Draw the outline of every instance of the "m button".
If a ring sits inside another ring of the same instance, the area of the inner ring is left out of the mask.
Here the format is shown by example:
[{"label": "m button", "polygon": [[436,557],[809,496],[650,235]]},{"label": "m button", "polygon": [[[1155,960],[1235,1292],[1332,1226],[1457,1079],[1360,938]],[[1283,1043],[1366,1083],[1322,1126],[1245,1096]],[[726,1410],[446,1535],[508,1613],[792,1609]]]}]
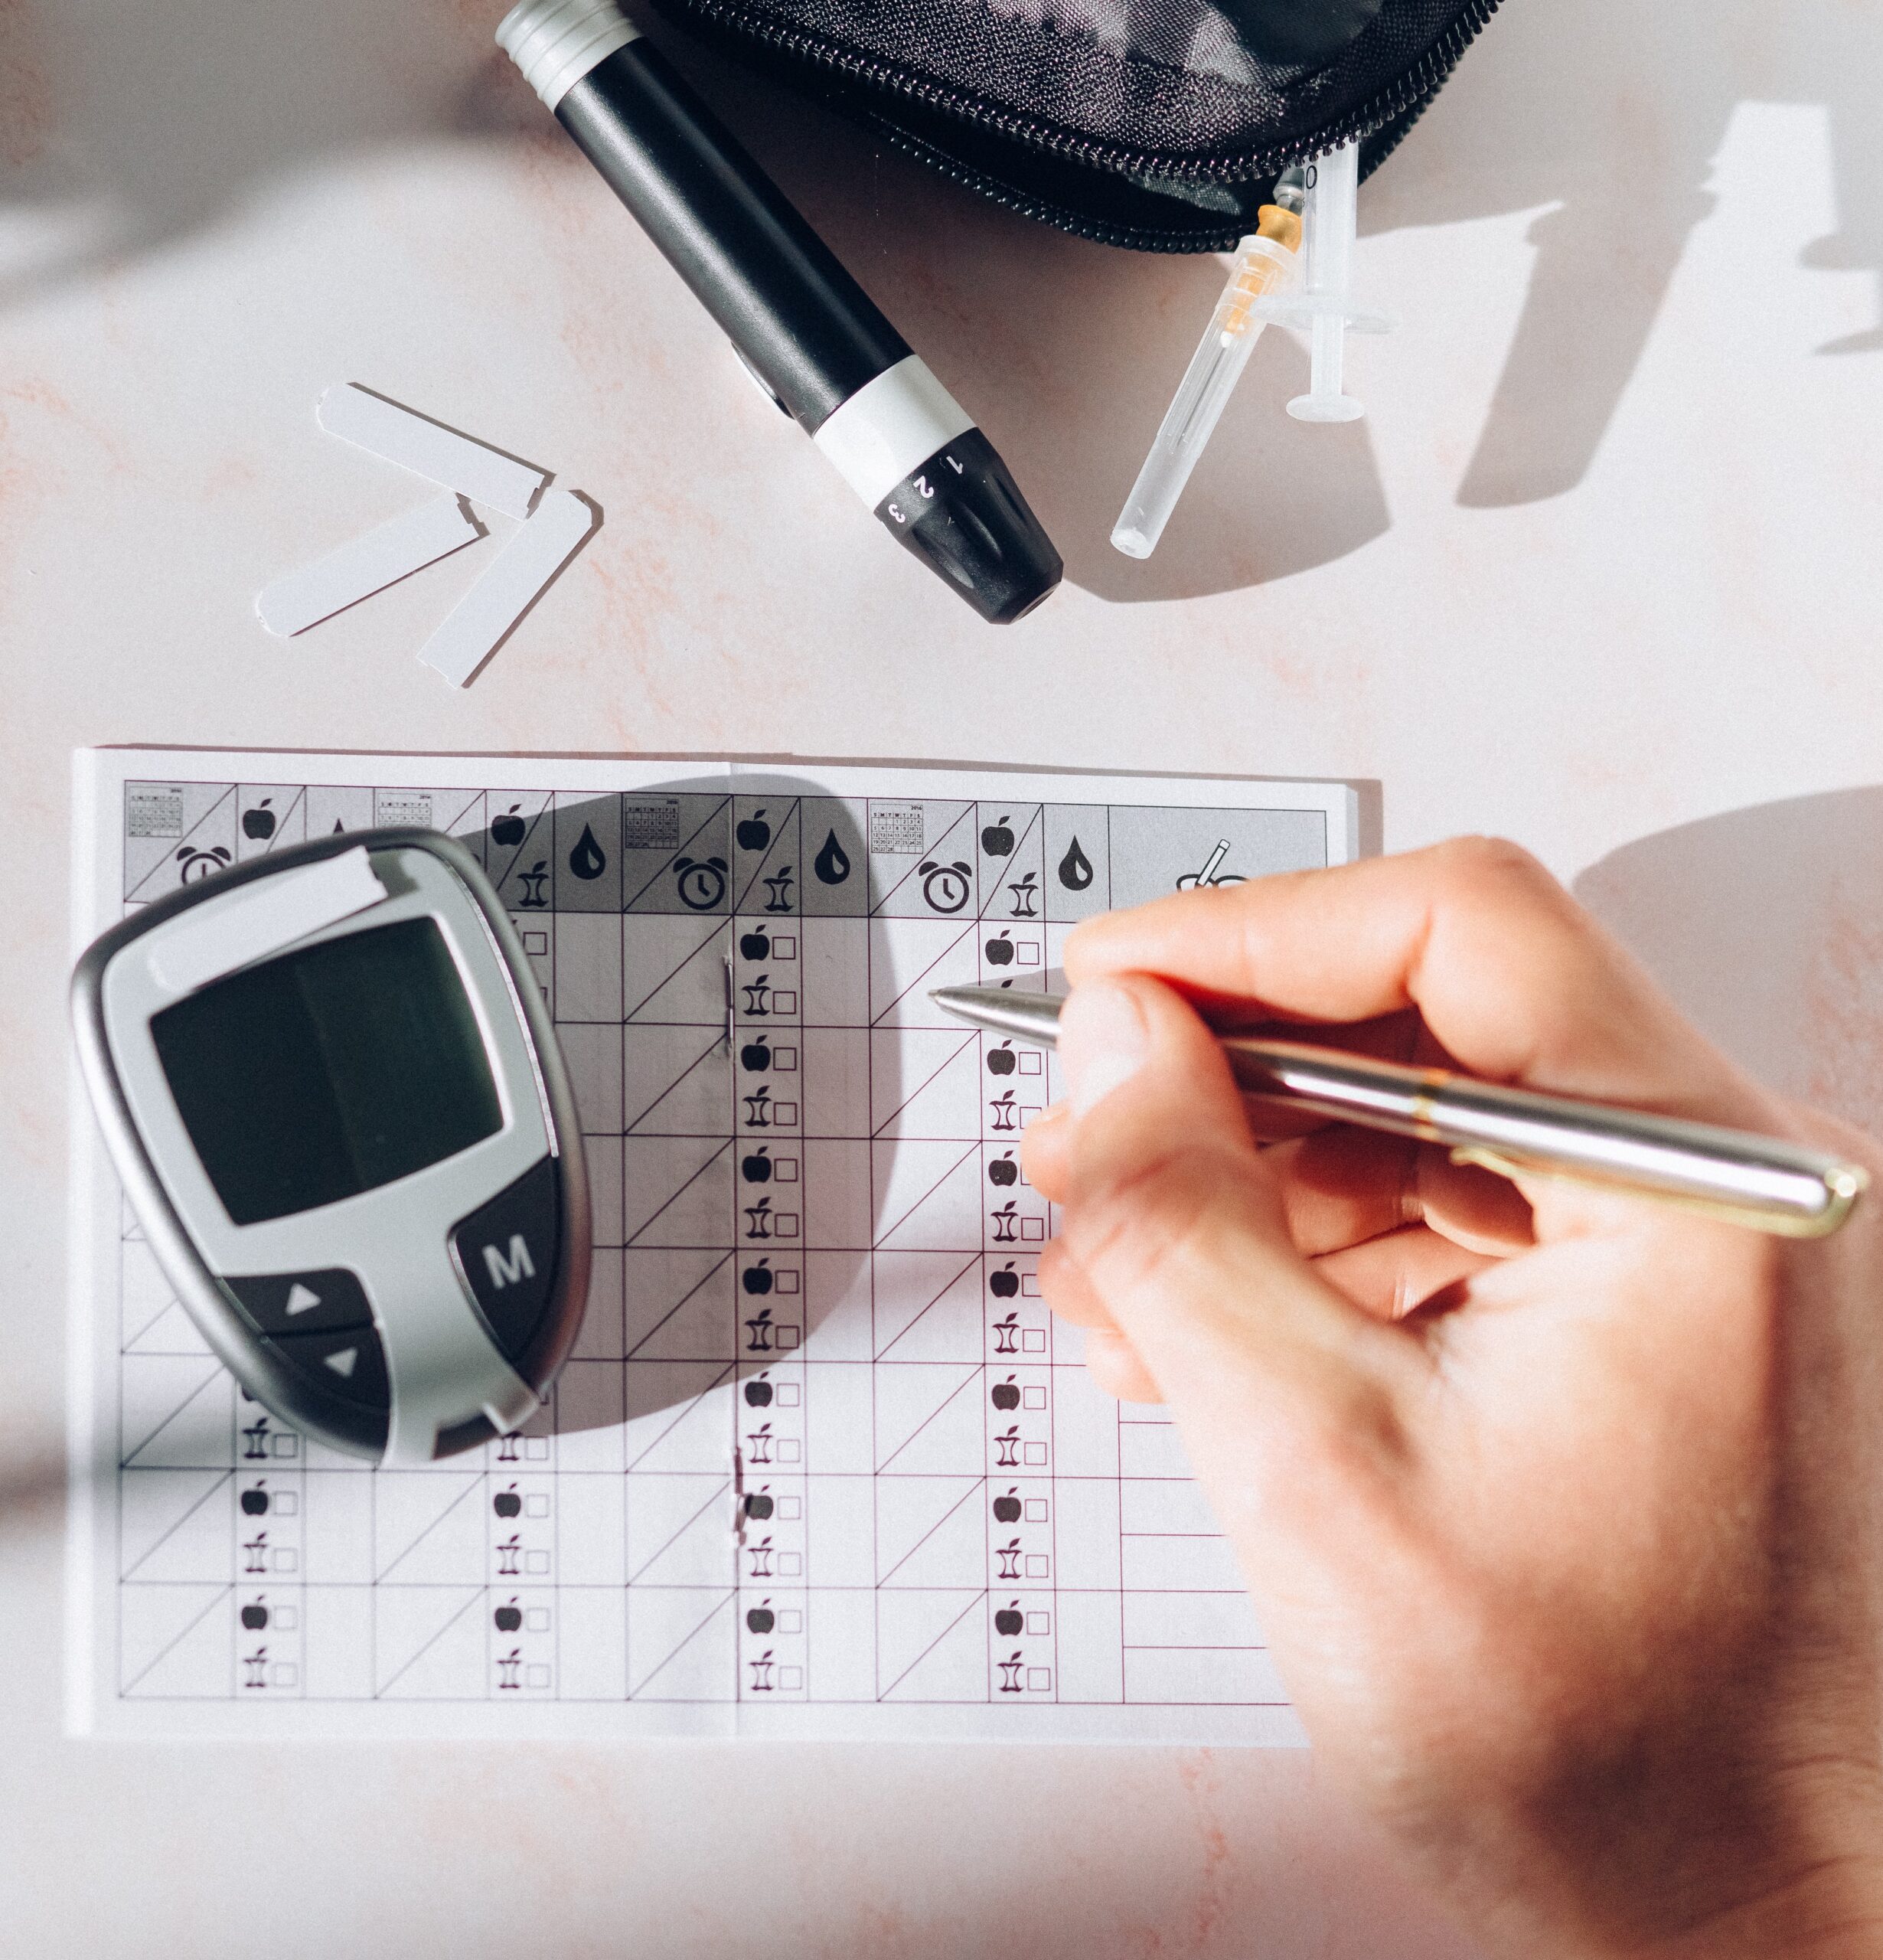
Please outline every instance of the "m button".
[{"label": "m button", "polygon": [[458,1223],[450,1236],[459,1269],[501,1350],[514,1364],[527,1348],[554,1291],[559,1250],[560,1200],[557,1164],[547,1158],[489,1203]]}]

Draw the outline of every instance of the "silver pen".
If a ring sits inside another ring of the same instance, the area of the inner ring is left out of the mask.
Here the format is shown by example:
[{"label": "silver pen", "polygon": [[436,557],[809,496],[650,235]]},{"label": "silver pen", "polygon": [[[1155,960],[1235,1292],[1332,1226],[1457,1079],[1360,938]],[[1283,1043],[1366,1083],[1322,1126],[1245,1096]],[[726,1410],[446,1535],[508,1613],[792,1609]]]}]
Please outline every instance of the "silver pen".
[{"label": "silver pen", "polygon": [[[1862,1167],[1794,1144],[1751,1133],[1478,1081],[1443,1070],[1396,1064],[1290,1040],[1219,1036],[1240,1089],[1330,1119],[1449,1147],[1454,1162],[1477,1165],[1509,1178],[1554,1177],[1641,1195],[1777,1236],[1804,1238],[1826,1236],[1842,1224],[1870,1180]],[[948,1012],[976,1027],[1055,1048],[1064,996],[975,986],[935,988],[929,997]]]}]

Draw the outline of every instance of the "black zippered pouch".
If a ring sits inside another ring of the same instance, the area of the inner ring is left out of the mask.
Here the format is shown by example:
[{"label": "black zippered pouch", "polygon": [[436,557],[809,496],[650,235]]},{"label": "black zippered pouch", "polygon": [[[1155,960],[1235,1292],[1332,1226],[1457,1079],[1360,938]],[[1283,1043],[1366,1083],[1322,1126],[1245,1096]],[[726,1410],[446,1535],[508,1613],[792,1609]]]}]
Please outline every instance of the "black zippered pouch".
[{"label": "black zippered pouch", "polygon": [[1363,175],[1384,162],[1436,94],[1501,0],[656,0],[673,18],[831,100],[901,149],[1006,207],[1085,237],[1134,249],[1180,252],[1225,251],[1254,226],[1278,174],[1292,163],[1360,139]]}]

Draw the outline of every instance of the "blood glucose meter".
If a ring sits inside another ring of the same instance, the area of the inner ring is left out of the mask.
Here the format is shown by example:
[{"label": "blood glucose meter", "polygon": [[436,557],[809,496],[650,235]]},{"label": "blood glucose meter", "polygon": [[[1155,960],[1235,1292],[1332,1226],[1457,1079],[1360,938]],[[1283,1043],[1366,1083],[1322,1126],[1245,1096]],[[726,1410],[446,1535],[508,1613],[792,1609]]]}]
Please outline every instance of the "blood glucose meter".
[{"label": "blood glucose meter", "polygon": [[435,831],[382,828],[289,848],[184,887],[107,932],[86,953],[73,976],[73,1012],[83,1071],[115,1166],[154,1254],[204,1337],[251,1395],[291,1425],[335,1447],[395,1465],[418,1465],[470,1448],[528,1421],[574,1342],[586,1296],[589,1259],[589,1198],[573,1104],[554,1034],[526,956],[497,896],[468,851]]}]

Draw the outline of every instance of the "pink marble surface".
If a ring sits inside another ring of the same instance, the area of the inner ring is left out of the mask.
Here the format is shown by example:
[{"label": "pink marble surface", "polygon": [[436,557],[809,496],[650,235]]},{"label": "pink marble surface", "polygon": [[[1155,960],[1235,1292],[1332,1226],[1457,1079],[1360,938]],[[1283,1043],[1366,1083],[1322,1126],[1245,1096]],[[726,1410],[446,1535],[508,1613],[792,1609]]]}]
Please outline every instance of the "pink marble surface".
[{"label": "pink marble surface", "polygon": [[[738,750],[1343,776],[1379,784],[1389,845],[1491,828],[1529,843],[1632,939],[1710,1028],[1770,1073],[1874,1121],[1882,1117],[1883,794],[1877,619],[1883,146],[1872,109],[1883,46],[1878,0],[1775,11],[1755,0],[1521,0],[1363,200],[1362,274],[1405,324],[1353,355],[1368,422],[1308,431],[1280,413],[1304,362],[1280,335],[1263,345],[1158,557],[1137,567],[1105,537],[1217,286],[1216,266],[1109,253],[989,211],[840,125],[696,54],[689,65],[995,436],[1067,554],[1066,590],[1019,629],[989,632],[885,543],[823,463],[756,398],[675,281],[486,47],[501,0],[200,0],[132,17],[98,0],[0,5],[0,1240],[14,1402],[0,1446],[0,1857],[11,1950],[37,1955],[571,1954],[1460,1956],[1469,1949],[1410,1894],[1300,1755],[1051,1750],[110,1749],[60,1740],[57,1458],[61,1393],[67,752],[97,742],[500,750]],[[267,580],[416,501],[413,484],[317,433],[312,403],[338,378],[359,379],[553,468],[605,510],[602,534],[468,694],[449,691],[413,655],[475,567],[467,554],[289,646],[266,637],[250,607]]]}]

